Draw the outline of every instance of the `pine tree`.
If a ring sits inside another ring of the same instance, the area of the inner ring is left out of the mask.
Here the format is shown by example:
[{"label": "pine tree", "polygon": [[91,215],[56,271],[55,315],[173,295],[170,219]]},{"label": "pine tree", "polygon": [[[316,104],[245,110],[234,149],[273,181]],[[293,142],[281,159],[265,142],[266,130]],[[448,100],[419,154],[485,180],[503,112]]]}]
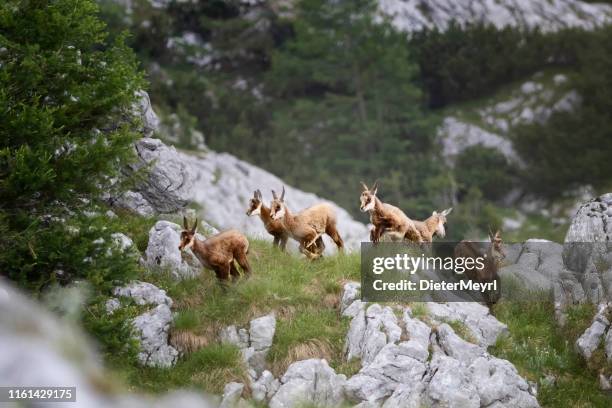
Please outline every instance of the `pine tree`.
[{"label": "pine tree", "polygon": [[97,16],[97,7],[94,0],[5,0],[0,6],[0,271],[27,287],[36,288],[55,282],[83,276],[101,285],[134,269],[125,262],[105,257],[113,230],[107,227],[104,217],[92,215],[92,211],[101,211],[99,204],[101,194],[115,188],[114,181],[123,165],[134,158],[132,143],[138,135],[132,107],[136,97],[135,92],[143,87],[143,79],[131,50],[124,45],[123,36],[108,44],[104,25]]},{"label": "pine tree", "polygon": [[332,198],[348,208],[355,208],[355,192],[361,180],[383,179],[388,198],[393,193],[395,202],[406,205],[415,205],[411,198],[423,192],[422,181],[436,165],[423,157],[433,149],[431,121],[422,113],[423,97],[416,83],[419,71],[410,54],[405,34],[396,32],[389,23],[376,13],[376,2],[369,0],[303,0],[298,7],[294,27],[295,36],[273,55],[272,68],[268,76],[268,88],[280,101],[274,108],[271,138],[265,145],[270,151],[269,165],[285,178],[301,187]]}]

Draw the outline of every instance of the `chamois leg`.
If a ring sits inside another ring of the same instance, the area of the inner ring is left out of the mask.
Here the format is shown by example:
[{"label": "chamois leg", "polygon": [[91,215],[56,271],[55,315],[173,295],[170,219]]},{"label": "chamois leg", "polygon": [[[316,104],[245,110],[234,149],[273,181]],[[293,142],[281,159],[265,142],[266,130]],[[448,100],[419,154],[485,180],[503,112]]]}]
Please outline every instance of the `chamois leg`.
[{"label": "chamois leg", "polygon": [[331,224],[327,226],[326,230],[326,234],[329,235],[337,246],[338,250],[341,251],[343,250],[343,241],[338,232],[335,224]]},{"label": "chamois leg", "polygon": [[280,240],[279,236],[274,235],[276,236],[274,236],[273,245],[275,247],[279,247],[280,241]]},{"label": "chamois leg", "polygon": [[323,240],[322,236],[319,236],[315,243],[316,250],[315,250],[317,254],[322,255],[325,249],[325,244]]},{"label": "chamois leg", "polygon": [[247,253],[245,252],[239,252],[239,253],[235,255],[236,260],[242,269],[246,277],[249,277],[251,274],[251,268],[247,257]]},{"label": "chamois leg", "polygon": [[223,291],[227,291],[228,287],[230,272],[231,270],[230,263],[227,263],[214,266],[213,269],[216,275],[218,281]]},{"label": "chamois leg", "polygon": [[240,273],[237,268],[233,260],[230,263],[230,274],[233,282],[240,278]]},{"label": "chamois leg", "polygon": [[287,235],[282,235],[280,238],[280,249],[284,252],[285,252],[288,239],[289,239],[289,236]]}]

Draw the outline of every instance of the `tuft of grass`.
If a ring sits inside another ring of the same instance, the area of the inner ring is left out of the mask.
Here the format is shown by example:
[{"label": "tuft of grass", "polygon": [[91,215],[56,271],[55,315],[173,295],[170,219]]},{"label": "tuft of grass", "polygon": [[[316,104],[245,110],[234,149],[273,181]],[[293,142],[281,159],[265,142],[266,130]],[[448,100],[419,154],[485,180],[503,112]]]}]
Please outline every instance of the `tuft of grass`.
[{"label": "tuft of grass", "polygon": [[472,332],[462,321],[458,320],[449,320],[445,321],[455,332],[458,336],[469,343],[478,344],[477,340],[474,336]]},{"label": "tuft of grass", "polygon": [[[543,407],[610,407],[611,399],[599,389],[596,373],[590,369],[574,349],[575,340],[590,323],[594,312],[591,305],[583,305],[570,309],[567,326],[560,330],[554,320],[554,307],[551,301],[527,302],[514,302],[503,300],[494,306],[494,313],[498,319],[508,325],[510,335],[500,338],[490,350],[492,354],[510,361],[515,365],[522,376],[539,384],[538,400]],[[552,377],[556,380],[551,382],[543,379]]]},{"label": "tuft of grass", "polygon": [[178,331],[179,330],[192,330],[197,328],[200,323],[199,318],[197,314],[194,310],[188,309],[178,311],[174,318],[174,329]]}]

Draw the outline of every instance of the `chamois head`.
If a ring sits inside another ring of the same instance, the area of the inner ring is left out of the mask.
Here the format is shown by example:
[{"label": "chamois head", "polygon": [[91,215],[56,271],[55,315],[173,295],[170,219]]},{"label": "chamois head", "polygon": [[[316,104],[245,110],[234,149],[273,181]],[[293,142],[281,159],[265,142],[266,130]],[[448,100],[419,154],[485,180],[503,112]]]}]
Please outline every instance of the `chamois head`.
[{"label": "chamois head", "polygon": [[285,205],[284,200],[285,190],[283,185],[281,195],[279,198],[273,189],[272,191],[273,199],[270,206],[270,214],[272,219],[277,220],[281,219],[285,214]]},{"label": "chamois head", "polygon": [[491,250],[494,257],[500,262],[507,256],[503,248],[503,241],[500,234],[500,232],[498,229],[494,234],[490,229],[489,233],[489,237],[491,242]]},{"label": "chamois head", "polygon": [[365,183],[361,182],[363,189],[360,198],[360,209],[362,212],[366,212],[370,211],[374,209],[377,190],[378,182],[376,181],[370,190]]},{"label": "chamois head", "polygon": [[198,223],[197,217],[194,225],[190,230],[186,217],[183,217],[183,231],[181,232],[180,243],[178,249],[181,251],[183,251],[192,247],[193,247],[196,236],[197,227]]},{"label": "chamois head", "polygon": [[246,216],[258,215],[261,213],[261,209],[263,202],[262,194],[260,190],[255,190],[254,193],[253,197],[251,198],[249,202],[249,206],[246,212]]},{"label": "chamois head", "polygon": [[445,236],[445,225],[447,221],[446,215],[447,216],[453,210],[452,206],[451,208],[446,209],[439,213],[437,211],[433,211],[432,213],[432,217],[436,217],[437,219],[437,223],[435,229],[435,234],[442,238],[446,237]]}]

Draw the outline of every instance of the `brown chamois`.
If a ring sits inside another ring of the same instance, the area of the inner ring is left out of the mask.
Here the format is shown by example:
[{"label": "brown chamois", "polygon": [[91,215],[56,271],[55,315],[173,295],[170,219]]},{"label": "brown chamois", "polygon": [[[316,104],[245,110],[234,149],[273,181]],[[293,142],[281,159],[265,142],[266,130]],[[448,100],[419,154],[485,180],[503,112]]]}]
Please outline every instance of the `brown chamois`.
[{"label": "brown chamois", "polygon": [[[484,257],[483,265],[482,269],[477,267],[466,269],[465,276],[469,279],[482,283],[487,283],[492,282],[498,279],[498,269],[506,255],[503,249],[503,242],[499,230],[494,234],[489,231],[489,236],[490,242],[486,250],[483,252],[478,243],[464,240],[458,243],[454,250],[454,254],[455,258],[462,257],[475,259],[479,257]],[[496,303],[499,299],[499,293],[491,294],[487,293],[485,297],[486,303],[490,305]]]},{"label": "brown chamois", "polygon": [[217,278],[222,282],[229,280],[230,276],[235,279],[241,275],[233,261],[235,261],[239,264],[243,272],[247,277],[251,274],[251,269],[247,257],[249,250],[249,242],[243,234],[236,230],[229,230],[218,233],[203,241],[197,238],[196,234],[198,225],[198,219],[194,224],[193,228],[189,228],[187,219],[183,216],[183,225],[184,229],[181,233],[181,239],[178,249],[182,251],[190,248],[194,254],[205,268],[212,269],[215,273]]},{"label": "brown chamois", "polygon": [[299,243],[299,249],[308,259],[316,259],[321,256],[324,248],[322,237],[323,234],[330,236],[337,246],[340,252],[343,248],[343,241],[338,232],[336,226],[337,220],[335,212],[332,206],[326,203],[318,204],[303,210],[294,216],[284,202],[285,190],[283,186],[281,196],[277,197],[276,192],[272,190],[273,199],[270,206],[271,216],[274,220],[281,220],[289,235]]},{"label": "brown chamois", "polygon": [[422,242],[422,239],[412,220],[406,216],[402,210],[392,205],[382,202],[376,195],[378,182],[375,182],[372,188],[368,188],[366,184],[362,182],[363,190],[360,197],[360,211],[370,213],[370,222],[374,225],[370,233],[370,240],[375,243],[380,241],[381,236],[385,233],[393,233],[389,236],[393,236],[405,237],[415,242]]},{"label": "brown chamois", "polygon": [[[441,238],[445,238],[445,225],[447,221],[446,216],[454,209],[451,207],[439,213],[437,211],[433,211],[430,217],[423,221],[414,220],[414,224],[417,230],[418,230],[423,242],[432,242],[434,236],[438,236]],[[405,239],[412,240],[407,235]]]},{"label": "brown chamois", "polygon": [[274,237],[273,245],[279,247],[283,252],[285,250],[289,235],[283,225],[281,220],[273,220],[270,214],[270,208],[263,204],[262,194],[260,190],[255,190],[253,196],[249,202],[249,206],[246,212],[246,216],[251,216],[258,215],[262,221],[267,232]]}]

